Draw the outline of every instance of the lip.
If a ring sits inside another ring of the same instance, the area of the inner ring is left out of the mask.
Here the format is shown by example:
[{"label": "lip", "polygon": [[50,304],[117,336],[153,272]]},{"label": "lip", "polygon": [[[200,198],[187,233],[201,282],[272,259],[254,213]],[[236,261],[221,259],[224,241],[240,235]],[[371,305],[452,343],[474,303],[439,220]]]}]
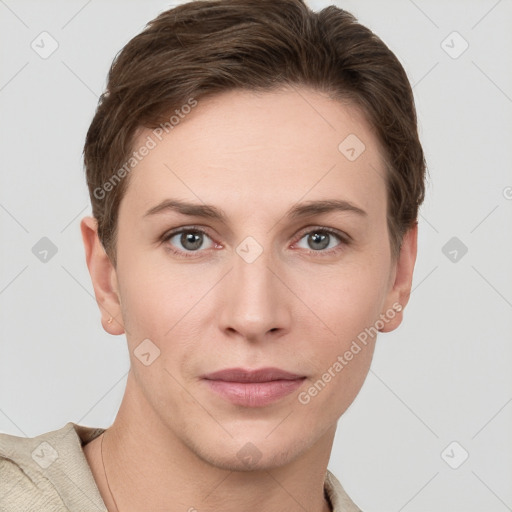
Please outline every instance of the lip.
[{"label": "lip", "polygon": [[306,377],[288,372],[277,368],[270,367],[258,369],[231,368],[204,375],[202,378],[211,390],[225,399],[237,405],[248,407],[262,407],[278,401],[291,393],[301,386]]},{"label": "lip", "polygon": [[266,382],[278,380],[293,380],[303,378],[303,375],[294,374],[278,368],[272,367],[265,367],[267,368],[256,369],[230,368],[204,375],[202,378],[209,380],[236,382]]}]

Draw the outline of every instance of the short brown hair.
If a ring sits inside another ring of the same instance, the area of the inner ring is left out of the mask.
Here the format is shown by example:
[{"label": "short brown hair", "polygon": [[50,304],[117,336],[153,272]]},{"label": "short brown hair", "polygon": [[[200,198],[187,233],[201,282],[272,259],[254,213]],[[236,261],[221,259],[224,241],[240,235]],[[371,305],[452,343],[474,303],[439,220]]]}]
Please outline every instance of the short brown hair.
[{"label": "short brown hair", "polygon": [[316,13],[301,0],[196,0],[163,12],[154,19],[117,54],[109,71],[106,91],[101,96],[84,144],[84,160],[93,213],[98,222],[99,239],[114,265],[116,261],[117,220],[119,205],[129,183],[127,165],[140,127],[156,128],[169,120],[169,114],[191,101],[235,89],[265,91],[288,85],[306,86],[330,94],[337,99],[351,102],[360,108],[377,135],[385,153],[382,157],[387,168],[387,220],[393,257],[398,256],[404,233],[417,222],[418,209],[424,198],[426,164],[418,135],[416,112],[412,90],[403,67],[390,49],[368,28],[360,24],[352,14],[332,5]]}]

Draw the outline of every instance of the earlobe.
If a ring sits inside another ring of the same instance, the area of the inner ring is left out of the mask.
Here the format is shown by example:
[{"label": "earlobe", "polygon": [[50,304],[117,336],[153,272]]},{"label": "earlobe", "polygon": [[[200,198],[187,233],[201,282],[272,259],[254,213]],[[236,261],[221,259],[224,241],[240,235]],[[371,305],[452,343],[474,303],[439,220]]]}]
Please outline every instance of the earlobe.
[{"label": "earlobe", "polygon": [[91,277],[97,303],[100,309],[101,315],[101,322],[105,331],[113,335],[123,334],[125,331],[122,317],[120,300],[117,287],[113,284],[117,282],[116,268],[114,268],[99,239],[97,229],[97,219],[89,216],[82,219],[80,225],[85,252],[87,266]]},{"label": "earlobe", "polygon": [[389,332],[397,328],[401,323],[403,319],[403,311],[409,300],[411,292],[413,274],[417,253],[417,246],[418,222],[404,234],[399,255],[396,264],[394,283],[388,294],[385,304],[385,310],[381,312],[388,320],[382,329],[379,329],[380,332]]}]

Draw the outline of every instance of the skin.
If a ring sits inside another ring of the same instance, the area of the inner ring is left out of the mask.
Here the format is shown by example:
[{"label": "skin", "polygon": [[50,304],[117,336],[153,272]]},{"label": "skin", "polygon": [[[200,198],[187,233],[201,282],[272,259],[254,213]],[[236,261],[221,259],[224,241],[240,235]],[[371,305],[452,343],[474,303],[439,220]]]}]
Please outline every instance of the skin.
[{"label": "skin", "polygon": [[[409,299],[417,246],[417,225],[406,233],[398,259],[392,260],[386,217],[385,169],[378,140],[358,109],[306,88],[285,88],[258,94],[238,90],[203,100],[132,170],[128,190],[119,207],[116,269],[111,263],[98,239],[95,218],[86,217],[80,221],[86,257],[105,331],[114,335],[126,333],[131,363],[125,394],[118,415],[107,433],[86,445],[83,449],[108,510],[117,510],[106,485],[99,447],[104,436],[103,454],[109,485],[122,512],[141,511],[240,511],[329,511],[323,492],[324,479],[339,418],[355,399],[369,371],[376,338],[370,338],[360,352],[307,404],[300,404],[297,395],[312,386],[350,347],[355,337],[398,303],[404,308]],[[275,366],[307,377],[299,390],[268,406],[253,408],[237,406],[210,391],[199,376],[230,367],[258,368]],[[144,217],[146,211],[168,197],[217,207],[225,211],[228,223],[170,212]],[[284,214],[296,203],[322,199],[344,199],[366,211],[365,216],[348,211],[327,212],[291,221]],[[177,235],[164,242],[161,237],[175,227],[204,227],[203,244],[196,250]],[[355,161],[349,161],[337,148],[348,134],[356,134],[367,148]],[[235,250],[248,235],[254,238],[264,250],[254,262],[248,264]],[[327,248],[311,239],[316,227],[329,227],[353,238],[348,244],[332,235]],[[133,352],[145,338],[160,349],[160,355],[146,367]],[[259,450],[260,459],[249,469],[236,454],[249,441]],[[379,330],[392,331],[403,321],[401,310]],[[152,130],[144,129],[133,147],[140,147]],[[189,258],[172,253],[170,247],[193,255]]]}]

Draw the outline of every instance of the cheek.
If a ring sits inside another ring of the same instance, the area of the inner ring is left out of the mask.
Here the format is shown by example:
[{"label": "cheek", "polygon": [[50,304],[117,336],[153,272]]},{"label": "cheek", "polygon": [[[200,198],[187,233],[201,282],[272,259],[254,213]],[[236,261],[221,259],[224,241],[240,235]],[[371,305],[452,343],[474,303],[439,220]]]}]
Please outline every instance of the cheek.
[{"label": "cheek", "polygon": [[[329,363],[317,377],[311,380],[297,398],[299,404],[306,412],[317,418],[322,418],[321,422],[329,425],[343,414],[355,399],[364,383],[369,370],[374,349],[374,341],[363,344],[353,345],[350,350],[334,354]],[[350,361],[346,356],[350,353]]]},{"label": "cheek", "polygon": [[[316,327],[321,326],[323,334],[314,348],[308,347],[315,371],[312,387],[306,393],[305,401],[311,400],[318,395],[323,394],[324,398],[319,398],[316,402],[321,403],[329,396],[336,395],[334,401],[340,409],[346,408],[356,396],[366,377],[372,360],[377,330],[376,323],[379,318],[385,295],[385,283],[387,278],[380,265],[372,266],[368,265],[364,268],[353,268],[348,273],[344,271],[316,281],[318,287],[310,289],[308,298],[314,306],[313,311],[323,322],[316,322]],[[305,328],[313,332],[314,321]]]},{"label": "cheek", "polygon": [[371,286],[358,286],[353,288],[346,283],[329,289],[331,297],[320,304],[320,296],[317,301],[319,313],[328,325],[329,330],[319,337],[316,347],[308,347],[314,373],[310,378],[308,384],[296,398],[301,407],[306,407],[306,413],[323,419],[326,425],[341,415],[353,401],[359,392],[369,371],[375,347],[376,331],[373,327],[380,313],[381,291]]},{"label": "cheek", "polygon": [[[330,371],[330,374],[343,375],[342,379],[347,378],[351,383],[359,373],[366,374],[373,352],[376,332],[374,326],[379,314],[379,295],[375,294],[375,290],[361,288],[358,295],[354,294],[345,296],[341,295],[329,305],[329,313],[324,316],[329,319],[329,327],[330,335],[325,336],[321,351],[317,351],[316,366],[319,375]],[[341,380],[338,376],[336,380]]]},{"label": "cheek", "polygon": [[[120,272],[120,291],[122,302],[122,311],[126,332],[131,368],[140,390],[159,415],[165,411],[174,410],[191,400],[179,383],[182,379],[179,370],[184,359],[191,350],[190,343],[191,338],[187,314],[193,304],[197,302],[197,294],[186,292],[183,288],[183,281],[178,270],[171,272],[149,262],[142,264],[142,257],[139,264],[132,260],[133,267],[127,267],[128,260],[124,260],[123,273]],[[184,332],[190,333],[184,338]]]},{"label": "cheek", "polygon": [[124,320],[129,332],[139,335],[161,339],[186,312],[188,304],[197,299],[197,293],[194,289],[193,283],[189,282],[183,270],[176,266],[171,269],[161,257],[157,260],[146,257],[142,254],[137,258],[126,258],[119,262],[120,290]]},{"label": "cheek", "polygon": [[[205,272],[197,271],[191,273],[192,266],[186,264],[183,269],[175,268],[171,271],[158,263],[135,266],[128,272],[124,272],[120,281],[120,291],[122,299],[122,311],[131,363],[140,383],[150,390],[174,389],[172,396],[180,396],[180,389],[170,375],[174,375],[180,379],[188,370],[187,361],[202,353],[205,336],[204,327],[214,314],[205,309],[209,307],[214,311],[208,291],[215,285],[214,275],[209,279]],[[142,352],[158,354],[151,366],[145,367],[137,359]]]},{"label": "cheek", "polygon": [[[319,319],[330,335],[334,347],[356,336],[363,329],[374,323],[381,311],[387,291],[387,283],[388,277],[385,267],[385,262],[371,261],[367,258],[361,261],[354,261],[345,265],[341,264],[338,268],[332,267],[329,271],[315,274],[313,279],[302,285],[300,293],[304,298],[314,316]],[[311,275],[311,270],[303,275]]]}]

